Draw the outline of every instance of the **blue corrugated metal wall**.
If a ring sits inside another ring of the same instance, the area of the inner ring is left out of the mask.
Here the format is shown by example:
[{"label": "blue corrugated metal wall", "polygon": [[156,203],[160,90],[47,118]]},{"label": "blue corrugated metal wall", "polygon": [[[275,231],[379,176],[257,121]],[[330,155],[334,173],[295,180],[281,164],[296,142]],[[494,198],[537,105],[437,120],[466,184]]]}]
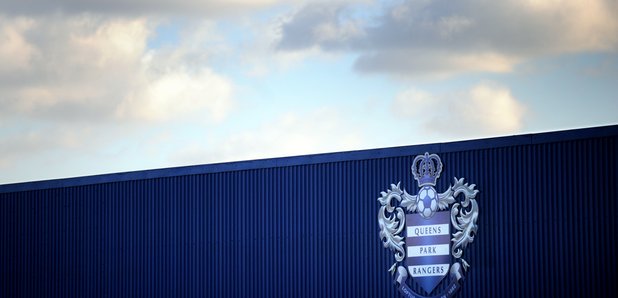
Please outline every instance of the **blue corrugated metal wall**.
[{"label": "blue corrugated metal wall", "polygon": [[455,175],[477,185],[479,210],[478,234],[463,256],[471,264],[460,297],[553,297],[600,296],[617,291],[616,258],[618,161],[618,125],[598,128],[471,141],[223,164],[0,186],[0,293],[2,297],[327,297],[389,297],[398,295],[387,270],[393,262],[393,255],[382,247],[378,234],[377,215],[379,193],[399,181],[411,192],[418,190],[409,169],[414,156],[428,151],[439,154],[445,166],[436,189],[444,191]]}]

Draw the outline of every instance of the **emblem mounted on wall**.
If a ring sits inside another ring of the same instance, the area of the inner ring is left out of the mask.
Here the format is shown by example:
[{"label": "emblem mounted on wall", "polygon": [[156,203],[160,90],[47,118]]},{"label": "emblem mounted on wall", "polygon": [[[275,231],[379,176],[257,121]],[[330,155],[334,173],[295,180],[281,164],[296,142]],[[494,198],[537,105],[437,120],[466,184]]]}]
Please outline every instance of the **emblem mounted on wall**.
[{"label": "emblem mounted on wall", "polygon": [[419,189],[416,195],[411,195],[398,184],[391,184],[390,189],[381,193],[378,200],[381,205],[378,215],[379,234],[384,246],[394,253],[395,262],[388,271],[393,275],[395,285],[404,297],[452,297],[458,292],[469,265],[462,257],[464,249],[473,241],[477,230],[478,207],[475,197],[479,191],[475,189],[475,184],[464,183],[464,179],[454,178],[454,183],[445,192],[439,193],[435,190],[436,181],[440,176],[443,165],[438,155],[426,153],[416,156],[411,167],[412,173],[418,185]]}]

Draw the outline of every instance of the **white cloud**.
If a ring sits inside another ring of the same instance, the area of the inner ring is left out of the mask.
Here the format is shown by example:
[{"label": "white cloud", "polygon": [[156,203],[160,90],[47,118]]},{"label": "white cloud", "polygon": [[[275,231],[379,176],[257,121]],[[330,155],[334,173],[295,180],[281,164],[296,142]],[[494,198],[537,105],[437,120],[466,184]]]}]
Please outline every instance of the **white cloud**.
[{"label": "white cloud", "polygon": [[518,99],[514,97],[508,88],[489,83],[481,83],[466,91],[435,95],[421,90],[413,89],[406,90],[397,95],[392,107],[395,114],[421,127],[423,131],[429,131],[448,136],[465,137],[480,137],[490,135],[500,135],[516,133],[522,130],[526,114],[526,106]]},{"label": "white cloud", "polygon": [[431,51],[408,49],[396,49],[394,50],[384,50],[371,54],[361,55],[356,61],[354,66],[357,71],[364,72],[382,72],[397,76],[420,77],[443,79],[453,75],[472,72],[485,72],[504,73],[512,71],[513,67],[522,59],[493,52],[459,53],[455,51],[443,49],[436,49]]},{"label": "white cloud", "polygon": [[296,112],[290,112],[283,114],[272,120],[251,129],[226,135],[222,137],[211,139],[206,143],[202,142],[196,142],[177,152],[172,158],[174,164],[190,164],[254,159],[350,150],[358,149],[364,145],[364,137],[361,131],[353,126],[349,121],[343,120],[346,116],[333,108],[321,108],[300,114]]},{"label": "white cloud", "polygon": [[161,147],[151,148],[149,140],[154,131],[158,130],[157,126],[147,125],[130,125],[109,123],[103,124],[51,123],[32,121],[27,124],[15,123],[4,127],[1,132],[0,147],[0,183],[8,183],[32,180],[49,179],[124,171],[156,167],[167,166]]},{"label": "white cloud", "polygon": [[118,106],[117,115],[122,118],[136,118],[140,120],[181,120],[185,117],[192,117],[196,119],[210,118],[215,121],[220,121],[226,117],[232,106],[231,100],[232,88],[231,82],[209,69],[203,69],[197,73],[191,74],[181,70],[176,70],[156,77],[151,81],[147,82],[143,88],[129,94],[126,99]]},{"label": "white cloud", "polygon": [[[11,40],[17,40],[7,50],[0,45],[0,61],[17,61],[14,67],[20,67],[19,73],[4,72],[0,74],[6,83],[0,83],[0,102],[3,106],[0,113],[5,116],[74,121],[80,119],[85,121],[144,120],[174,120],[209,119],[219,121],[225,118],[230,109],[233,86],[229,79],[213,71],[206,58],[208,50],[195,45],[207,38],[204,32],[198,31],[199,36],[187,37],[193,44],[182,44],[173,49],[156,51],[147,49],[146,44],[155,24],[145,19],[99,18],[88,14],[65,18],[55,17],[36,19],[6,20],[0,23],[0,32],[10,32]],[[16,30],[14,23],[28,25],[20,25],[24,29]],[[23,55],[10,56],[17,50]]]},{"label": "white cloud", "polygon": [[2,141],[2,146],[0,146],[0,168],[12,166],[12,161],[20,157],[26,156],[37,151],[37,148],[50,144],[50,140],[43,138],[46,136],[39,133],[33,132],[22,134],[17,136],[13,135],[7,136],[3,136]]},{"label": "white cloud", "polygon": [[32,27],[32,20],[24,18],[17,18],[9,22],[1,18],[0,19],[0,65],[3,65],[0,69],[0,74],[6,74],[18,72],[25,70],[30,67],[32,56],[36,54],[35,49],[24,39],[23,34],[24,32]]}]

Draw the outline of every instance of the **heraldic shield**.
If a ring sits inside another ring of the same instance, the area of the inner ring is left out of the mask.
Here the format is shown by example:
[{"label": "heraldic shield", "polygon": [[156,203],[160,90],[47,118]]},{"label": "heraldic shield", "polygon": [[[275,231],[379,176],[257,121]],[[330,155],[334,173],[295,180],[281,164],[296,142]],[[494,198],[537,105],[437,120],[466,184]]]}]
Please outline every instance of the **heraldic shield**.
[{"label": "heraldic shield", "polygon": [[425,219],[421,216],[417,214],[406,214],[406,236],[407,256],[406,260],[408,272],[412,277],[426,292],[430,293],[441,281],[446,275],[450,267],[450,212],[445,211],[441,212],[436,212],[430,219]]},{"label": "heraldic shield", "polygon": [[469,265],[462,257],[464,249],[473,241],[477,230],[478,206],[475,198],[478,192],[473,184],[464,183],[464,179],[454,178],[454,183],[444,193],[438,193],[434,188],[442,170],[443,165],[438,155],[426,153],[415,157],[411,169],[419,188],[417,195],[411,195],[398,184],[383,192],[378,200],[381,205],[378,215],[379,234],[384,246],[394,253],[395,262],[389,270],[393,276],[394,282],[403,296],[408,297],[452,297],[458,293]]}]

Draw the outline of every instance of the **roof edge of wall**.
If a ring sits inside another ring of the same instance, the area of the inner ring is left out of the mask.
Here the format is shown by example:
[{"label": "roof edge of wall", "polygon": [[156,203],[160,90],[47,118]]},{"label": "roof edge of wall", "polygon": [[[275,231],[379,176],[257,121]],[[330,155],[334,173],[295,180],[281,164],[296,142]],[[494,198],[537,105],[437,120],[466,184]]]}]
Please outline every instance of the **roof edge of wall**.
[{"label": "roof edge of wall", "polygon": [[450,142],[414,145],[384,148],[294,156],[198,165],[136,171],[67,178],[0,185],[0,193],[5,193],[96,184],[169,177],[246,170],[313,164],[404,156],[420,154],[427,152],[441,153],[474,150],[549,143],[582,139],[618,136],[618,125],[604,126],[535,133]]}]

